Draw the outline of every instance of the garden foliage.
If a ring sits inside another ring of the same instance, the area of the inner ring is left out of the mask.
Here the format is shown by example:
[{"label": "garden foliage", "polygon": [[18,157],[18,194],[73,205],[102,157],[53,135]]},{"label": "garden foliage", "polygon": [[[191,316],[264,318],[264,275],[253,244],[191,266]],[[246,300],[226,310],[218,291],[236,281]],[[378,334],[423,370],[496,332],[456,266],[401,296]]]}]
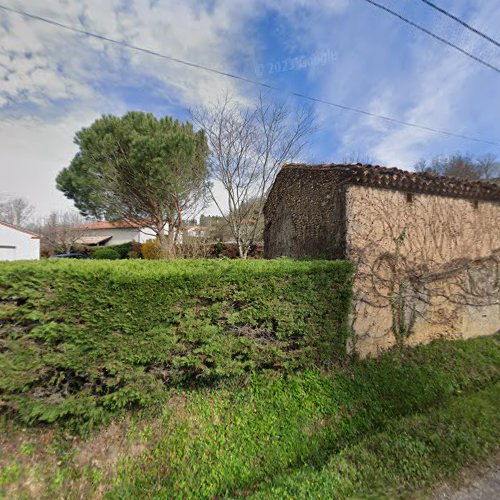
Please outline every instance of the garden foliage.
[{"label": "garden foliage", "polygon": [[121,258],[120,253],[112,248],[106,247],[99,247],[92,252],[92,258],[96,259],[109,260],[117,260]]},{"label": "garden foliage", "polygon": [[99,423],[127,408],[147,406],[163,398],[169,386],[206,384],[259,371],[287,371],[344,357],[351,292],[351,264],[339,261],[296,261],[282,259],[274,261],[216,261],[212,260],[147,262],[143,261],[59,261],[2,263],[0,267],[0,364],[2,368],[0,383],[4,412],[11,413],[25,422],[69,422],[79,428]]}]

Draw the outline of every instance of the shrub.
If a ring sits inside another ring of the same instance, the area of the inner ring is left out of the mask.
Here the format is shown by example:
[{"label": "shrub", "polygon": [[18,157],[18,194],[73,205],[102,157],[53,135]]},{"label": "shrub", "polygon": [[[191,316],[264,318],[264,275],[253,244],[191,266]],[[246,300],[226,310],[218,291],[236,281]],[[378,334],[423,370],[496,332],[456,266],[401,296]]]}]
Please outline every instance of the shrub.
[{"label": "shrub", "polygon": [[120,259],[120,253],[117,251],[111,248],[103,247],[98,247],[93,251],[92,256],[95,259],[100,259],[115,260]]},{"label": "shrub", "polygon": [[131,247],[130,252],[129,252],[127,257],[131,259],[142,258],[143,258],[142,251],[142,246],[139,242],[134,241],[132,242],[131,243]]},{"label": "shrub", "polygon": [[129,254],[132,250],[132,243],[134,242],[127,242],[122,244],[110,245],[105,248],[111,249],[115,251],[119,254],[120,259],[124,259],[128,258]]},{"label": "shrub", "polygon": [[25,422],[69,421],[78,425],[91,425],[127,408],[145,406],[164,397],[166,387],[182,384],[208,384],[258,371],[287,371],[344,357],[348,333],[347,320],[350,307],[351,264],[339,261],[246,261],[184,260],[155,262],[136,261],[104,262],[15,262],[0,264],[0,333],[2,337],[0,386],[4,410],[15,412]]},{"label": "shrub", "polygon": [[[126,242],[121,244],[111,245],[104,247],[109,250],[110,249],[118,253],[120,259],[138,258],[142,258],[141,244],[135,241]],[[98,249],[94,249],[95,253]]]},{"label": "shrub", "polygon": [[[223,257],[233,259],[239,259],[239,253],[237,244],[233,243],[224,243],[220,241],[216,243],[211,245],[210,246],[207,252],[207,256],[213,258],[219,258]],[[249,247],[248,256],[250,258],[262,258],[263,254],[263,246],[261,245],[254,244]]]},{"label": "shrub", "polygon": [[144,259],[151,260],[158,260],[164,258],[164,252],[158,240],[156,239],[152,239],[142,244],[141,248],[141,252]]}]

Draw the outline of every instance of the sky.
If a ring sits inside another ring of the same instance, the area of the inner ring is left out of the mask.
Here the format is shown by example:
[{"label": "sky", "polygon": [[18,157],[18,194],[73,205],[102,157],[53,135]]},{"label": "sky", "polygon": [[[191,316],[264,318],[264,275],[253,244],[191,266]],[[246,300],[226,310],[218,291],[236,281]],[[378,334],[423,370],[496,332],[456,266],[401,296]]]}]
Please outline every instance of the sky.
[{"label": "sky", "polygon": [[[293,106],[291,91],[438,129],[442,129],[500,143],[500,74],[483,66],[362,0],[43,0],[0,0],[0,4],[216,69],[268,83],[281,90],[267,94],[269,99],[286,99]],[[55,176],[68,165],[78,149],[73,142],[74,133],[104,114],[121,115],[132,109],[189,120],[189,109],[213,101],[227,91],[244,103],[256,96],[257,87],[81,35],[0,9],[0,200],[10,196],[22,196],[35,206],[38,216],[73,207],[55,187]],[[300,162],[340,162],[360,157],[376,164],[411,169],[419,159],[458,152],[500,155],[500,147],[423,131],[321,104],[313,105],[318,128]],[[377,0],[410,19],[500,68],[500,49],[417,0]],[[495,38],[500,24],[500,0],[435,0],[439,5]],[[213,205],[204,213],[217,213]]]}]

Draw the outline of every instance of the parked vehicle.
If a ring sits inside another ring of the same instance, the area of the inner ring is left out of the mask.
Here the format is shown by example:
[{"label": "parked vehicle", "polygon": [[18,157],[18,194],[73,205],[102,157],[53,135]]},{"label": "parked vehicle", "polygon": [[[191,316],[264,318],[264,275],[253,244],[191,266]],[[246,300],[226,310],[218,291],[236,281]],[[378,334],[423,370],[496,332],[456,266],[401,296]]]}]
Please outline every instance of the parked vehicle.
[{"label": "parked vehicle", "polygon": [[82,259],[86,259],[91,258],[87,255],[78,253],[68,253],[64,254],[60,254],[52,256],[51,258],[63,258]]}]

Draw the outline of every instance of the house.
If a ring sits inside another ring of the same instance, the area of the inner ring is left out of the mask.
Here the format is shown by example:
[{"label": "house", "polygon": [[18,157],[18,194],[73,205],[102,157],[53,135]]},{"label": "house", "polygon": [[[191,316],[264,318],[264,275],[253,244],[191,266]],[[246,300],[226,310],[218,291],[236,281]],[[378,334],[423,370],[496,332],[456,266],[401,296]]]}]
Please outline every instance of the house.
[{"label": "house", "polygon": [[40,257],[40,239],[39,235],[27,230],[5,222],[0,221],[0,261],[27,260],[38,260]]},{"label": "house", "polygon": [[83,235],[77,241],[78,244],[93,246],[102,246],[119,244],[134,241],[139,243],[143,243],[147,241],[155,238],[154,232],[143,224],[139,223],[134,223],[126,221],[95,221],[82,225]]},{"label": "house", "polygon": [[183,226],[182,229],[182,233],[183,237],[194,238],[192,237],[199,238],[203,238],[207,237],[209,232],[209,228],[205,226]]},{"label": "house", "polygon": [[462,338],[496,333],[500,328],[500,186],[491,182],[473,181],[361,164],[337,164],[315,165],[292,164],[282,167],[272,187],[265,206],[264,252],[267,259],[281,256],[337,259],[348,259],[356,264],[353,286],[354,299],[352,315],[353,346],[363,355],[377,354],[381,350],[401,342],[411,343],[426,342],[436,338]]},{"label": "house", "polygon": [[[156,237],[155,233],[143,223],[134,223],[126,221],[98,221],[94,222],[90,222],[81,226],[82,234],[75,243],[90,246],[102,246],[119,244],[134,241],[139,243],[143,243]],[[208,228],[203,226],[184,226],[179,236],[178,240],[181,244],[185,237],[205,238],[208,234]],[[164,232],[168,234],[168,225]]]}]

